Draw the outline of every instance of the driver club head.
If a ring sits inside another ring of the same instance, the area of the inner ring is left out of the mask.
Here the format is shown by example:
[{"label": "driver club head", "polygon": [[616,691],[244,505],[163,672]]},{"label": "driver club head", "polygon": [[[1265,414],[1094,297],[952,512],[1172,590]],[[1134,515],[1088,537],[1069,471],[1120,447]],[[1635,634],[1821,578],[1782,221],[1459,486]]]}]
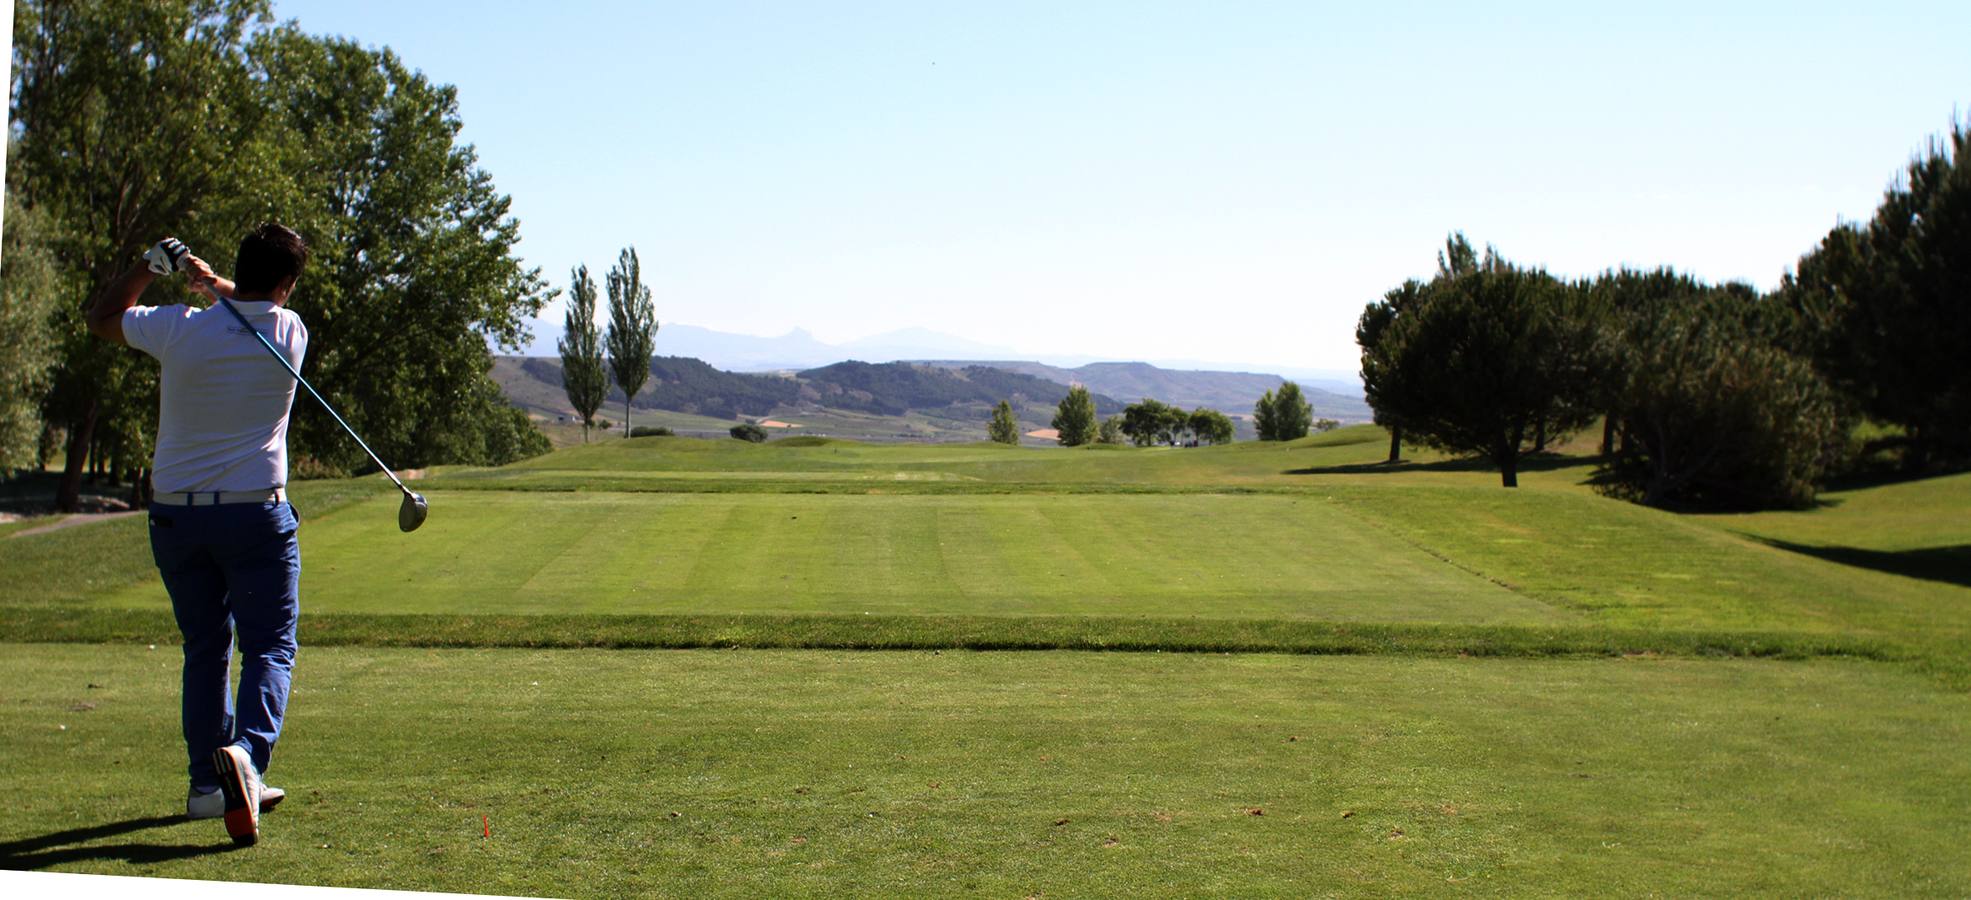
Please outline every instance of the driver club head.
[{"label": "driver club head", "polygon": [[399,522],[400,530],[407,533],[414,531],[423,524],[428,514],[428,504],[423,496],[406,490],[399,512]]}]

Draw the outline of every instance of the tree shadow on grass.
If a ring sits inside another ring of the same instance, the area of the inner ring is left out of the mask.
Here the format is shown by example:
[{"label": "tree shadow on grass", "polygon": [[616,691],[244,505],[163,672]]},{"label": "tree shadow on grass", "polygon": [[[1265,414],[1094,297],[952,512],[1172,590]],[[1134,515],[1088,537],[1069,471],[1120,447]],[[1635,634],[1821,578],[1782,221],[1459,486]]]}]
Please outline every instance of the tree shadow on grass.
[{"label": "tree shadow on grass", "polygon": [[120,860],[135,864],[154,863],[233,851],[240,848],[232,843],[162,844],[141,842],[86,846],[74,846],[116,836],[188,823],[184,815],[144,817],[51,833],[0,844],[0,870],[37,870],[64,863],[94,860]]},{"label": "tree shadow on grass", "polygon": [[1971,587],[1971,544],[1925,548],[1902,551],[1883,551],[1841,546],[1821,546],[1800,544],[1753,535],[1744,535],[1766,545],[1840,564],[1914,578]]},{"label": "tree shadow on grass", "polygon": [[[1420,463],[1411,461],[1362,463],[1321,466],[1287,470],[1282,474],[1295,475],[1392,474],[1411,472],[1488,472],[1496,474],[1499,470],[1488,457],[1463,457]],[[1524,456],[1519,461],[1518,471],[1522,473],[1553,471],[1594,463],[1594,458],[1543,453]]]}]

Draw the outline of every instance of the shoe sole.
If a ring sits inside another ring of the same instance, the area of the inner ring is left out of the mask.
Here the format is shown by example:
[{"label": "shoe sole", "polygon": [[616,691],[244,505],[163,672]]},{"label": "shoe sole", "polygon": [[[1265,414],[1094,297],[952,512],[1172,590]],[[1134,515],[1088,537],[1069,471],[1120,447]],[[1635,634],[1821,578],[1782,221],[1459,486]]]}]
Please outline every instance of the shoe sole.
[{"label": "shoe sole", "polygon": [[248,846],[258,842],[258,806],[247,802],[247,775],[240,770],[234,748],[223,747],[214,752],[213,762],[220,778],[220,786],[225,802],[224,822],[229,836],[237,845]]}]

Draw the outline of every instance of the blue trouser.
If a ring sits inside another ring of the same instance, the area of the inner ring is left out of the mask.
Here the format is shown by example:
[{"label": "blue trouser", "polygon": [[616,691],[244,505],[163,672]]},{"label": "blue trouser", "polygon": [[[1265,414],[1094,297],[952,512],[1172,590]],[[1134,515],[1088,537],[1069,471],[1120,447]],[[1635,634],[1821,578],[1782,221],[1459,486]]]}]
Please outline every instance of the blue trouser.
[{"label": "blue trouser", "polygon": [[[284,718],[296,648],[300,557],[296,535],[298,519],[288,503],[251,503],[191,507],[153,506],[149,514],[152,549],[183,637],[182,723],[192,786],[203,790],[219,784],[211,759],[215,750],[230,743],[245,747],[256,769],[265,773]],[[236,715],[228,685],[235,628],[242,660]]]}]

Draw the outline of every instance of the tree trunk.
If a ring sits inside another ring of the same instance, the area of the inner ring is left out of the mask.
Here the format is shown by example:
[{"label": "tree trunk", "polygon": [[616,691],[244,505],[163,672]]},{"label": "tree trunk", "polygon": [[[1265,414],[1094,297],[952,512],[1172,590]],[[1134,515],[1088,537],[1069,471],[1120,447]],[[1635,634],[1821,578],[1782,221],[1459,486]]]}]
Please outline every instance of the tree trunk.
[{"label": "tree trunk", "polygon": [[56,506],[59,511],[67,513],[79,512],[79,493],[98,412],[98,406],[94,398],[86,401],[80,420],[71,422],[65,452],[65,462],[62,476],[57,489]]},{"label": "tree trunk", "polygon": [[1540,453],[1545,451],[1547,442],[1547,424],[1543,416],[1536,425],[1536,431],[1533,452]]},{"label": "tree trunk", "polygon": [[1905,474],[1916,475],[1926,472],[1929,467],[1929,444],[1922,429],[1912,427],[1908,429],[1903,458],[1903,466]]},{"label": "tree trunk", "polygon": [[631,400],[630,396],[626,391],[624,430],[625,438],[629,437],[630,431],[630,410]]},{"label": "tree trunk", "polygon": [[1391,439],[1387,463],[1393,463],[1400,462],[1400,451],[1402,439],[1402,431],[1400,426],[1389,428]]},{"label": "tree trunk", "polygon": [[1521,445],[1524,439],[1524,425],[1522,423],[1514,426],[1511,434],[1501,439],[1495,444],[1494,459],[1500,468],[1503,487],[1514,488],[1518,487],[1517,472]]},{"label": "tree trunk", "polygon": [[1605,416],[1603,434],[1600,449],[1600,456],[1605,457],[1611,456],[1615,448],[1616,426],[1616,417],[1612,413]]}]

